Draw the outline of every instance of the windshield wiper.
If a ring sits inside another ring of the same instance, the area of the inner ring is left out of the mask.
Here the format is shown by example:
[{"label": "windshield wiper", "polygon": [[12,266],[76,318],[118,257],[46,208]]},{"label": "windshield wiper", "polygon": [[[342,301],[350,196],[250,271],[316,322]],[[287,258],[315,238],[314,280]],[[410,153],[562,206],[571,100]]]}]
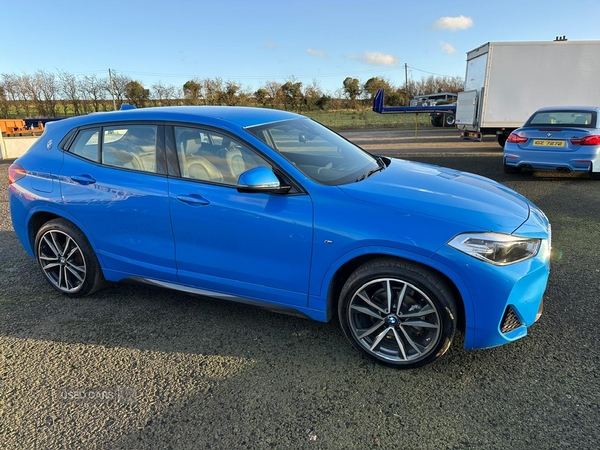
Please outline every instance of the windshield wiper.
[{"label": "windshield wiper", "polygon": [[381,171],[385,169],[386,165],[382,158],[378,156],[377,155],[376,160],[378,165],[379,166],[370,170],[366,173],[359,177],[356,181],[357,182],[361,181],[369,177],[375,173]]}]

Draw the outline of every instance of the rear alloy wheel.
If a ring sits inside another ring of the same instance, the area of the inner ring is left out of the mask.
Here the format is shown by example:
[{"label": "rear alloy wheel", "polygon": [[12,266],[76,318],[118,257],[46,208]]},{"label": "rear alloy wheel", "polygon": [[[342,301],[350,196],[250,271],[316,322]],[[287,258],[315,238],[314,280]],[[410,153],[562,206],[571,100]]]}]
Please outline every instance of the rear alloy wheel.
[{"label": "rear alloy wheel", "polygon": [[445,114],[445,125],[448,127],[453,127],[455,124],[455,115],[453,114]]},{"label": "rear alloy wheel", "polygon": [[430,363],[444,354],[451,344],[456,328],[456,307],[454,298],[444,281],[422,267],[412,263],[388,259],[382,259],[363,265],[350,276],[342,290],[338,310],[343,331],[354,347],[370,358],[382,364],[401,369],[411,369]]},{"label": "rear alloy wheel", "polygon": [[69,222],[63,219],[54,219],[42,226],[36,235],[35,251],[38,264],[47,281],[58,291],[73,297],[82,297],[88,295],[101,288],[105,282],[97,259],[89,243],[81,231]]}]

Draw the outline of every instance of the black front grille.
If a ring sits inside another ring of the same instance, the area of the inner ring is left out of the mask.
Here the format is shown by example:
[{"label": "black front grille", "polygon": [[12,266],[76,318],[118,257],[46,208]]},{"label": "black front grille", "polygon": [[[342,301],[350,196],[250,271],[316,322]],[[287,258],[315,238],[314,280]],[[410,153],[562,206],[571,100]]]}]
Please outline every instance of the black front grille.
[{"label": "black front grille", "polygon": [[516,329],[522,326],[522,323],[511,306],[508,306],[504,314],[501,324],[501,333],[507,333]]}]

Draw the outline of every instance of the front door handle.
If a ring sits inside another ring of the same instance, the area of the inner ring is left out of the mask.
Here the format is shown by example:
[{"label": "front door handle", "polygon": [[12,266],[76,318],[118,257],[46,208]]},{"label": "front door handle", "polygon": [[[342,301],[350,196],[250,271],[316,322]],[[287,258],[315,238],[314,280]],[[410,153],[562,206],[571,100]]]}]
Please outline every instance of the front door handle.
[{"label": "front door handle", "polygon": [[96,181],[94,178],[87,174],[83,174],[81,175],[77,175],[71,176],[71,179],[77,183],[85,185],[95,183]]},{"label": "front door handle", "polygon": [[189,204],[193,206],[202,206],[209,205],[210,201],[198,194],[189,194],[187,195],[178,195],[177,198],[180,201],[184,203]]}]

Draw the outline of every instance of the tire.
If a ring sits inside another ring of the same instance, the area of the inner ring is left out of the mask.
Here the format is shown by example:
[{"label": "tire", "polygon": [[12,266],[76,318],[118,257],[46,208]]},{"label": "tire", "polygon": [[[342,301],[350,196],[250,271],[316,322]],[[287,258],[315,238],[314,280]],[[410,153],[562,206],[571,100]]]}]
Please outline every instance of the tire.
[{"label": "tire", "polygon": [[441,127],[443,124],[442,117],[434,114],[434,115],[431,116],[431,124],[435,127]]},{"label": "tire", "polygon": [[503,167],[504,173],[509,174],[515,174],[520,173],[520,168],[518,167],[513,166],[509,166],[504,163],[503,162]]},{"label": "tire", "polygon": [[43,225],[37,233],[35,243],[35,256],[42,273],[51,286],[58,291],[71,297],[84,297],[96,291],[104,286],[105,282],[98,260],[92,248],[84,234],[70,222],[64,219],[54,219]]},{"label": "tire", "polygon": [[450,127],[454,127],[455,125],[455,115],[453,114],[445,114],[444,117],[444,122],[445,126]]},{"label": "tire", "polygon": [[504,134],[501,134],[497,135],[497,141],[499,145],[503,148],[508,138],[508,135]]},{"label": "tire", "polygon": [[[444,354],[450,346],[455,333],[457,320],[456,305],[454,297],[444,281],[421,266],[408,262],[390,259],[380,259],[365,264],[357,269],[347,280],[341,292],[338,307],[339,318],[344,334],[356,349],[378,363],[399,369],[413,369],[432,362]],[[401,299],[397,304],[394,299]]]},{"label": "tire", "polygon": [[600,180],[600,172],[594,172],[593,169],[593,165],[590,169],[590,179],[593,180]]}]

